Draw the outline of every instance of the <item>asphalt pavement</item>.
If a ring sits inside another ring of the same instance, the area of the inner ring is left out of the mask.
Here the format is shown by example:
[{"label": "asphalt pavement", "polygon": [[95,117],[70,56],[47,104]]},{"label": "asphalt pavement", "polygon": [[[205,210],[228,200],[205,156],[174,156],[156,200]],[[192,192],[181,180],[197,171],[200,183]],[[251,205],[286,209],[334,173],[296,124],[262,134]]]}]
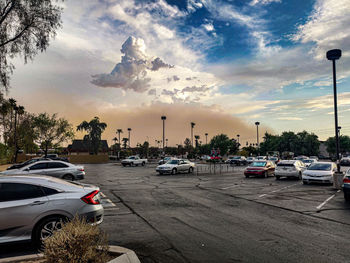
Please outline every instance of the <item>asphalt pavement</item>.
[{"label": "asphalt pavement", "polygon": [[[124,246],[135,251],[143,263],[154,262],[264,262],[350,262],[347,250],[350,246],[350,204],[345,202],[341,191],[334,190],[331,185],[303,185],[300,180],[282,179],[277,181],[273,178],[244,178],[243,173],[244,167],[216,167],[215,170],[204,165],[193,174],[164,175],[160,177],[155,171],[155,164],[144,167],[122,167],[116,163],[85,165],[86,179],[82,181],[100,186],[102,193],[102,201],[105,208],[105,217],[101,227],[108,234],[110,244]],[[29,253],[31,249],[28,244],[0,246],[0,257],[11,254]]]}]

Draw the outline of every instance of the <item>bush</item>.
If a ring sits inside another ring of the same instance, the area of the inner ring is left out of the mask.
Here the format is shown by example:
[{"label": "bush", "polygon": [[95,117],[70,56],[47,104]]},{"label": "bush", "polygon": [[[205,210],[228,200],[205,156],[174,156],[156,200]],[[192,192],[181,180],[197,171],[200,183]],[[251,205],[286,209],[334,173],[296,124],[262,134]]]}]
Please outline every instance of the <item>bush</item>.
[{"label": "bush", "polygon": [[108,255],[108,249],[109,249],[106,235],[101,232],[98,227],[89,225],[85,220],[78,217],[75,217],[74,219],[63,226],[61,230],[55,232],[51,237],[44,241],[44,255],[47,263],[87,263],[94,262],[98,263],[107,262],[109,258]]}]

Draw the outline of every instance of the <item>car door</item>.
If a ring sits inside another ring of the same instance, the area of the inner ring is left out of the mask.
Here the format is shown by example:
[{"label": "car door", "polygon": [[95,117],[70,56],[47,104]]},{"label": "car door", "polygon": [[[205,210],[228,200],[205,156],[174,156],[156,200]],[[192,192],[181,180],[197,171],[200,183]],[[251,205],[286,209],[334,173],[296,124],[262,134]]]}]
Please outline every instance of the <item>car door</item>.
[{"label": "car door", "polygon": [[46,211],[48,199],[45,195],[40,186],[32,184],[9,182],[2,182],[0,185],[0,243],[3,242],[30,238],[33,223],[38,216]]},{"label": "car door", "polygon": [[60,178],[64,175],[65,175],[66,171],[69,170],[69,166],[63,163],[59,162],[49,162],[48,165],[47,169],[46,174],[47,175],[55,177]]},{"label": "car door", "polygon": [[40,163],[36,163],[24,169],[24,171],[27,171],[29,175],[30,174],[36,174],[47,175],[48,171],[47,166],[48,168],[48,162],[38,162]]},{"label": "car door", "polygon": [[179,168],[178,171],[183,172],[186,170],[186,165],[184,160],[180,160],[179,164]]}]

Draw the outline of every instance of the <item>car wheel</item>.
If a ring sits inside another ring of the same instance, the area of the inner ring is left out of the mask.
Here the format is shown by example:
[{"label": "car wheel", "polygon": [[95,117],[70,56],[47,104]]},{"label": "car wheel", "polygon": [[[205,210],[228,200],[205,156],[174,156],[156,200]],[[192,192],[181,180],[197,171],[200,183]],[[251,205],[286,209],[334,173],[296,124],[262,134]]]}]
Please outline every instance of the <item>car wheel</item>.
[{"label": "car wheel", "polygon": [[59,216],[53,216],[51,217],[45,218],[45,219],[41,221],[34,227],[32,235],[32,240],[35,245],[40,248],[42,248],[43,244],[43,243],[47,238],[51,237],[54,231],[59,231],[63,226],[63,225],[67,220],[67,218]]},{"label": "car wheel", "polygon": [[62,179],[69,181],[74,181],[74,176],[70,174],[67,174],[63,176]]},{"label": "car wheel", "polygon": [[126,167],[126,164],[122,164],[123,167]]},{"label": "car wheel", "polygon": [[350,193],[346,192],[344,192],[344,197],[345,201],[350,202]]},{"label": "car wheel", "polygon": [[193,167],[190,167],[188,171],[189,175],[191,172],[192,174],[194,170]]},{"label": "car wheel", "polygon": [[130,163],[130,167],[134,165],[134,163]]},{"label": "car wheel", "polygon": [[175,169],[172,169],[171,174],[174,175],[177,173],[177,169],[173,168]]},{"label": "car wheel", "polygon": [[298,179],[301,180],[302,178],[302,174],[303,173],[299,172]]},{"label": "car wheel", "polygon": [[303,184],[306,185],[308,184],[308,182],[304,180],[303,179]]},{"label": "car wheel", "polygon": [[163,173],[161,172],[159,172],[159,175],[163,175]]},{"label": "car wheel", "polygon": [[142,166],[145,166],[145,162],[142,162]]},{"label": "car wheel", "polygon": [[280,176],[275,176],[277,181],[278,180],[280,179]]},{"label": "car wheel", "polygon": [[246,178],[249,178],[249,175],[245,175]]}]

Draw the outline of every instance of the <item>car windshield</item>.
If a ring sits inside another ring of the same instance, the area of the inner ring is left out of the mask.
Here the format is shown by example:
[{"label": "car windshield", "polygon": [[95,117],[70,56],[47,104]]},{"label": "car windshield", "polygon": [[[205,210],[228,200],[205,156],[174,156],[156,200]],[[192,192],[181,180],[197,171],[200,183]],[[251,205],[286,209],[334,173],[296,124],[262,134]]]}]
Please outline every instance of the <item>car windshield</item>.
[{"label": "car windshield", "polygon": [[129,157],[129,159],[136,159],[134,158],[136,157],[133,156]]},{"label": "car windshield", "polygon": [[242,157],[238,156],[234,156],[236,157],[232,157],[232,159],[240,159]]},{"label": "car windshield", "polygon": [[309,170],[318,170],[329,171],[331,170],[331,166],[333,165],[326,163],[315,163],[311,165],[310,165],[308,169]]},{"label": "car windshield", "polygon": [[304,163],[313,163],[315,161],[313,159],[309,159],[307,160],[303,160]]},{"label": "car windshield", "polygon": [[177,160],[172,160],[166,163],[170,164],[178,164],[179,161]]},{"label": "car windshield", "polygon": [[253,162],[251,166],[256,167],[265,167],[266,166],[266,162]]},{"label": "car windshield", "polygon": [[275,160],[279,159],[275,157],[270,157],[269,159],[274,161]]}]

